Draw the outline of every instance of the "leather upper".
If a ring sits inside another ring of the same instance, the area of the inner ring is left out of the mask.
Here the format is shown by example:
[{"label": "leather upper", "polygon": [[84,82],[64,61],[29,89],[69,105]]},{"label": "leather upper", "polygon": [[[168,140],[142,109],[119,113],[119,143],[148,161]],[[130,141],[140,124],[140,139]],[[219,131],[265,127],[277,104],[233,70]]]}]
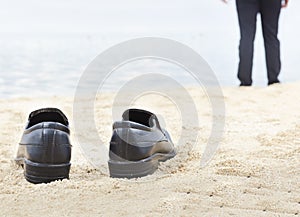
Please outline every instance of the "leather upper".
[{"label": "leather upper", "polygon": [[171,140],[168,135],[165,131],[160,128],[159,122],[156,116],[150,112],[142,110],[136,109],[129,109],[124,112],[122,121],[115,122],[113,125],[113,133],[110,144],[110,159],[120,160],[135,161],[141,160],[151,156],[157,153],[161,153],[166,154],[174,151],[174,146]]},{"label": "leather upper", "polygon": [[60,110],[53,108],[47,108],[35,111],[30,114],[29,119],[23,134],[20,142],[16,160],[24,159],[32,161],[37,163],[58,164],[66,163],[70,162],[71,156],[71,145],[69,137],[70,131],[68,126],[68,122],[66,118]]}]

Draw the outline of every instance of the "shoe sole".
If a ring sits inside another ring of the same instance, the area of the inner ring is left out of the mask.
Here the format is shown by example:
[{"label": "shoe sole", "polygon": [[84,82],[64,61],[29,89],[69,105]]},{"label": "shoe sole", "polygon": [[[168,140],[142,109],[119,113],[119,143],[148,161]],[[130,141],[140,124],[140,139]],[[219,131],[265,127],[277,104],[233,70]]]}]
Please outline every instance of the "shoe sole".
[{"label": "shoe sole", "polygon": [[158,153],[151,156],[145,159],[138,161],[121,161],[109,160],[108,163],[110,175],[113,178],[129,178],[127,179],[141,177],[153,174],[158,168],[159,162],[163,162],[174,157],[177,153],[174,151],[167,154]]},{"label": "shoe sole", "polygon": [[24,173],[25,179],[29,182],[36,184],[45,183],[47,183],[58,180],[69,179],[69,175],[71,163],[61,164],[46,164],[33,162],[29,160],[25,159],[18,159],[16,160],[17,164],[22,165],[24,169]]}]

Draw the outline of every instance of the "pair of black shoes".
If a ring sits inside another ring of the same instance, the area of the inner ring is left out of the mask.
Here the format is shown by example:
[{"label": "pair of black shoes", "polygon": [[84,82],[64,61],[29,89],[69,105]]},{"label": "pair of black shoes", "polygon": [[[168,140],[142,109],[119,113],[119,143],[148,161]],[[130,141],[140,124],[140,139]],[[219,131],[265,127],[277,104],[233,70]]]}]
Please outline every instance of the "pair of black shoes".
[{"label": "pair of black shoes", "polygon": [[[157,117],[152,113],[144,110],[134,109],[129,109],[124,112],[122,121],[113,123],[113,134],[110,143],[109,159],[108,164],[111,177],[126,178],[142,177],[153,173],[158,167],[159,162],[172,158],[176,155],[175,149],[168,132],[161,128]],[[27,181],[34,183],[47,183],[56,180],[61,180],[69,177],[71,153],[70,133],[68,119],[59,109],[53,108],[44,108],[32,112],[29,116],[28,122],[19,145],[17,156],[15,161],[24,168],[24,175]]]}]

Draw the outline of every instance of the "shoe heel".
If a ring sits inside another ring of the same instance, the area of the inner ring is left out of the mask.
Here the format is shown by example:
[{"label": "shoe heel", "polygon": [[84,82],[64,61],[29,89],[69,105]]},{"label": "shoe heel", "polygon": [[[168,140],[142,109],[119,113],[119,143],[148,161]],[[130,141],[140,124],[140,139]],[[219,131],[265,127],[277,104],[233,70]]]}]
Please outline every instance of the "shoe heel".
[{"label": "shoe heel", "polygon": [[28,160],[25,160],[24,165],[24,175],[27,181],[28,181],[35,184],[44,183],[48,183],[52,181],[66,179],[70,178],[69,177],[70,166],[71,164],[70,163],[64,164],[45,164],[32,162]]},{"label": "shoe heel", "polygon": [[121,161],[109,160],[108,163],[109,168],[110,176],[114,178],[135,178],[142,177],[148,175],[153,174],[158,167],[158,163],[159,164],[157,160],[143,161]]}]

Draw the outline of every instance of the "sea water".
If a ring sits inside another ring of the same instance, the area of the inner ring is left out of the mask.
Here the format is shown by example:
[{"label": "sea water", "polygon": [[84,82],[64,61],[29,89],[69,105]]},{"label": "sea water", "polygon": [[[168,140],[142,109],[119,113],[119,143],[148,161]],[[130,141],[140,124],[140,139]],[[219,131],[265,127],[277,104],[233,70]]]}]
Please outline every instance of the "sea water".
[{"label": "sea water", "polygon": [[[130,1],[126,4],[116,0],[119,6],[112,4],[103,9],[104,1],[91,1],[92,6],[75,0],[74,5],[70,5],[65,1],[50,1],[44,6],[37,1],[30,0],[27,4],[19,2],[24,8],[25,12],[14,7],[15,1],[1,8],[0,23],[3,28],[0,29],[0,98],[24,96],[57,95],[74,95],[79,80],[86,67],[95,57],[111,47],[124,41],[140,37],[161,37],[170,39],[180,42],[193,49],[203,57],[213,70],[221,86],[235,86],[239,84],[236,77],[238,60],[238,53],[239,31],[234,1],[226,5],[217,0],[211,1],[192,1],[188,5],[178,1],[167,1],[161,5],[151,5],[145,1]],[[282,71],[280,78],[283,82],[291,82],[299,80],[300,66],[300,41],[299,15],[300,5],[299,1],[292,1],[288,9],[282,11],[280,22],[280,32],[279,37],[281,41]],[[151,60],[147,59],[129,63],[123,66],[111,74],[101,86],[101,91],[115,91],[137,76],[149,73],[157,73],[169,76],[185,86],[195,86],[200,85],[192,76],[183,69],[173,64],[160,60]],[[265,60],[260,20],[258,15],[257,34],[255,44],[255,50],[253,74],[254,86],[265,86],[267,82]],[[11,13],[18,18],[9,17]],[[54,14],[58,11],[58,16]],[[156,15],[151,17],[152,13]]]}]

